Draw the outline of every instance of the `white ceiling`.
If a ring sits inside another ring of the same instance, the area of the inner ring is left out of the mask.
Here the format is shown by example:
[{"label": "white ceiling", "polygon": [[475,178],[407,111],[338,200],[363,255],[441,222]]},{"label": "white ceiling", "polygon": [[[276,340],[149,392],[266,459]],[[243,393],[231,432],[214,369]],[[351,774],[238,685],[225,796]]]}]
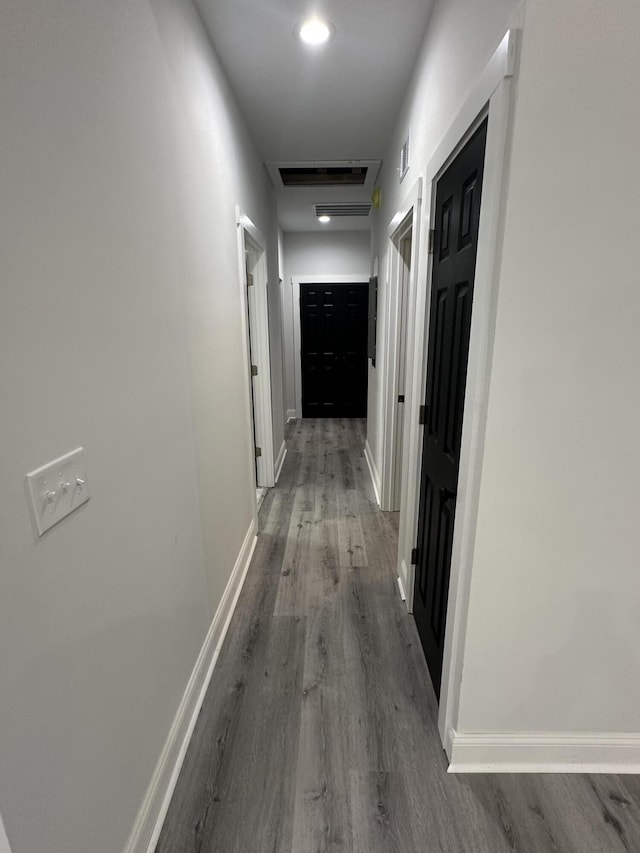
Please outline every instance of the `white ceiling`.
[{"label": "white ceiling", "polygon": [[[401,103],[423,37],[433,0],[320,0],[315,4],[306,0],[197,0],[203,19],[264,161],[381,159]],[[320,227],[311,210],[312,201],[361,201],[370,199],[370,190],[337,188],[328,197],[326,188],[320,194],[296,188],[278,189],[280,225],[286,230],[316,230],[322,228],[368,228],[368,220],[351,220]],[[311,49],[302,44],[293,33],[297,24],[314,12],[334,23],[336,36],[327,46]]]}]

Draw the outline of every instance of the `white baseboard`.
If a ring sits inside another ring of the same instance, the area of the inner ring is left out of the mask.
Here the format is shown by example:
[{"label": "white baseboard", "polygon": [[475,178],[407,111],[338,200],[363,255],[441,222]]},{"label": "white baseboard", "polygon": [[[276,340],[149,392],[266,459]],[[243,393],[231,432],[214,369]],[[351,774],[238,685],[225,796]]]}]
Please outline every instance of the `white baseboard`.
[{"label": "white baseboard", "polygon": [[369,470],[377,503],[380,505],[381,481],[379,473],[376,467],[374,459],[367,439],[365,442],[364,454]]},{"label": "white baseboard", "polygon": [[296,410],[294,409],[288,409],[286,415],[286,422],[288,423],[292,421],[297,419]]},{"label": "white baseboard", "polygon": [[556,733],[515,734],[505,733],[458,733],[452,729],[446,738],[445,747],[450,759],[449,773],[598,773],[603,774],[640,773],[640,734],[589,734],[579,735]]},{"label": "white baseboard", "polygon": [[397,582],[402,602],[406,601],[406,595],[402,579],[399,575],[397,578]]},{"label": "white baseboard", "polygon": [[282,444],[278,453],[275,465],[275,483],[277,484],[287,454],[287,450],[285,441],[283,440]]},{"label": "white baseboard", "polygon": [[0,853],[11,853],[11,849],[9,843],[1,816],[0,817]]},{"label": "white baseboard", "polygon": [[229,580],[193,670],[163,749],[158,761],[129,839],[123,853],[153,853],[157,843],[193,731],[242,587],[251,561],[257,540],[256,520],[252,520]]}]

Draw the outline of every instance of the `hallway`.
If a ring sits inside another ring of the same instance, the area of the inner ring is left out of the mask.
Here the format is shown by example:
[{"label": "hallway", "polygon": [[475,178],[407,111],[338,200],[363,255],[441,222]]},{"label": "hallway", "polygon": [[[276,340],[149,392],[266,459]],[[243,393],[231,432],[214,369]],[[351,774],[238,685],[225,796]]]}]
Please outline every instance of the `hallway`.
[{"label": "hallway", "polygon": [[561,775],[448,775],[437,729],[437,708],[412,618],[400,600],[395,582],[396,517],[377,510],[363,453],[365,421],[304,420],[287,427],[288,455],[277,487],[270,490],[261,509],[258,544],[187,754],[157,848],[158,853],[395,853],[508,853],[614,853],[640,850],[640,785],[637,777]]}]

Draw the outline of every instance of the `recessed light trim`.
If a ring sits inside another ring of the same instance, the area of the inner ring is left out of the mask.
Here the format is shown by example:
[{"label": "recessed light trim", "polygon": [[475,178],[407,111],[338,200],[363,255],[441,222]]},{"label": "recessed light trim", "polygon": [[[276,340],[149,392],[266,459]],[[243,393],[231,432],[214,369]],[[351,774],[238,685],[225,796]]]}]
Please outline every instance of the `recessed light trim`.
[{"label": "recessed light trim", "polygon": [[319,222],[323,224],[327,224],[331,221],[331,217],[327,215],[321,215],[317,217]]},{"label": "recessed light trim", "polygon": [[335,35],[335,26],[328,21],[317,17],[312,17],[304,21],[296,28],[296,32],[301,41],[307,45],[314,47],[323,45],[332,40]]}]

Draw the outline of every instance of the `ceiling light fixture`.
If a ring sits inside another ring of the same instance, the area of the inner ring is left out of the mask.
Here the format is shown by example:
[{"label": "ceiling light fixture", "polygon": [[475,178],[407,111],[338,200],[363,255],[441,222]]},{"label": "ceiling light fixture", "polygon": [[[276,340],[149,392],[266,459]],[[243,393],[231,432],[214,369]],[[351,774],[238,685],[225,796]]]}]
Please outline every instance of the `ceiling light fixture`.
[{"label": "ceiling light fixture", "polygon": [[327,215],[321,215],[318,217],[318,221],[323,224],[329,223],[331,221],[331,217]]},{"label": "ceiling light fixture", "polygon": [[319,18],[314,17],[306,20],[297,28],[297,33],[300,39],[306,44],[313,46],[325,44],[332,39],[335,34],[335,27],[329,22]]}]

